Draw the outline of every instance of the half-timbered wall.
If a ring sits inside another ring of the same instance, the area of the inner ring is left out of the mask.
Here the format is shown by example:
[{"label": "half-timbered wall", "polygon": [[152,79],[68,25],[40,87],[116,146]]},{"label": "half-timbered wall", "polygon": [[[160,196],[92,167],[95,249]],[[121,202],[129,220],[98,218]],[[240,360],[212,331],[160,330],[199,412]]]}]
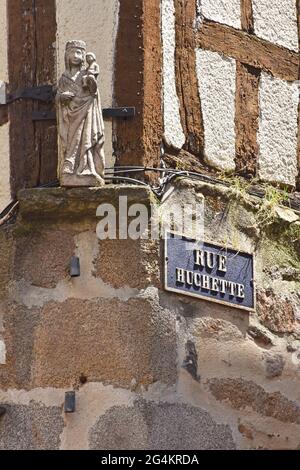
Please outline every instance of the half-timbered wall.
[{"label": "half-timbered wall", "polygon": [[[136,118],[128,120],[105,120],[107,167],[113,164],[159,166],[162,142],[166,149],[177,151],[183,148],[214,169],[258,177],[268,182],[278,182],[294,187],[299,175],[300,150],[298,129],[299,23],[299,0],[155,0],[151,1],[111,0],[25,0],[0,0],[0,35],[1,42],[0,63],[0,80],[8,82],[10,93],[24,87],[55,83],[63,68],[64,44],[71,38],[83,38],[89,49],[95,51],[101,67],[100,87],[103,106],[135,106]],[[1,172],[0,207],[4,208],[22,187],[32,187],[52,181],[56,176],[57,154],[56,121],[32,122],[32,112],[55,109],[29,100],[20,101],[0,108],[0,164]]]},{"label": "half-timbered wall", "polygon": [[270,182],[279,182],[295,187],[299,168],[297,161],[298,119],[299,92],[298,87],[298,72],[299,66],[297,12],[298,2],[294,0],[276,0],[272,2],[265,0],[162,0],[163,76],[164,87],[163,94],[164,134],[167,144],[178,149],[184,147],[211,166],[221,170],[237,170],[239,174],[249,174]]}]

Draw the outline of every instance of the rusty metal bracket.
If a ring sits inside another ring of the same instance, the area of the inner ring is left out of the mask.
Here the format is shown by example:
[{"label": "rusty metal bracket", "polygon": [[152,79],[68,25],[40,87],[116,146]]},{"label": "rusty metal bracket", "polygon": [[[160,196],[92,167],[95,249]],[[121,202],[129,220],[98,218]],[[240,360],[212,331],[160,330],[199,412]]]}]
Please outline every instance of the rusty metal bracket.
[{"label": "rusty metal bracket", "polygon": [[56,119],[56,113],[52,111],[36,111],[32,113],[32,120],[35,121],[47,121],[51,120],[55,121]]},{"label": "rusty metal bracket", "polygon": [[103,118],[131,118],[135,117],[136,111],[135,112],[135,107],[117,107],[113,108],[105,108],[102,110],[103,114]]},{"label": "rusty metal bracket", "polygon": [[[56,88],[52,85],[44,85],[24,88],[12,93],[7,93],[7,84],[1,82],[0,104],[9,104],[17,100],[24,99],[30,99],[40,101],[46,103],[51,103],[54,99],[56,92]],[[121,118],[126,119],[135,117],[136,113],[135,107],[111,107],[102,109],[104,119],[117,118]],[[55,120],[57,115],[52,111],[46,112],[33,112],[32,118],[34,121],[45,120]]]},{"label": "rusty metal bracket", "polygon": [[[115,118],[121,118],[125,119],[134,117],[135,115],[135,108],[133,107],[128,107],[124,108],[104,108],[102,109],[103,117],[104,119]],[[32,119],[33,121],[37,121],[56,120],[56,113],[52,111],[37,111],[32,113]]]},{"label": "rusty metal bracket", "polygon": [[43,85],[41,86],[24,88],[17,91],[13,93],[8,93],[6,97],[6,104],[9,104],[17,100],[22,99],[28,99],[37,100],[42,102],[49,103],[54,100],[55,93],[53,85]]}]

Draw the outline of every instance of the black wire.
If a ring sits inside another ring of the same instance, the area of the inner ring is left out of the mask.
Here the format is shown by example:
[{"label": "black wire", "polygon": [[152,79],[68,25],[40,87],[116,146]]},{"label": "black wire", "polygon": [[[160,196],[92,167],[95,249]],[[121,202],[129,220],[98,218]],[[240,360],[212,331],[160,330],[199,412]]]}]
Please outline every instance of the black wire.
[{"label": "black wire", "polygon": [[[130,183],[136,185],[147,187],[152,190],[155,195],[159,198],[162,197],[168,184],[178,177],[187,177],[214,184],[222,184],[223,186],[230,187],[230,183],[219,179],[215,177],[192,171],[180,170],[169,168],[158,168],[138,166],[116,166],[112,167],[106,168],[106,173],[104,179],[106,181]],[[161,173],[164,175],[161,179],[161,183],[157,186],[152,186],[145,182],[129,176],[120,176],[123,174],[136,173],[139,172],[156,172]],[[265,191],[258,188],[249,188],[247,191],[248,194],[261,198],[265,196]],[[42,185],[36,186],[36,188],[44,188],[59,187],[59,180],[55,180]],[[15,200],[10,203],[0,214],[0,219],[2,219],[11,209],[17,201]],[[290,199],[290,205],[297,210],[299,210],[299,204]]]},{"label": "black wire", "polygon": [[150,187],[148,184],[140,180],[134,179],[135,178],[117,176],[111,175],[113,176],[104,176],[104,180],[108,181],[113,180],[124,181],[129,182],[140,185],[148,187]]}]

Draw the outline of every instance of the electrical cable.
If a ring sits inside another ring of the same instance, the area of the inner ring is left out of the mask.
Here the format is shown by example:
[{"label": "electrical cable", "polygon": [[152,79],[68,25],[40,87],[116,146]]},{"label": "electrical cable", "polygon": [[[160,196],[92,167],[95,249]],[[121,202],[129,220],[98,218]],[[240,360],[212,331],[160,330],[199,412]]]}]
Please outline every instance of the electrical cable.
[{"label": "electrical cable", "polygon": [[[106,168],[104,179],[107,183],[109,182],[128,183],[145,187],[147,187],[152,190],[155,195],[160,199],[165,192],[167,186],[175,179],[179,177],[185,177],[195,179],[213,184],[220,184],[227,187],[230,187],[230,182],[222,180],[212,176],[194,171],[182,170],[178,170],[170,168],[160,168],[137,166],[117,166]],[[162,174],[158,186],[153,186],[143,181],[129,176],[130,173],[140,173],[155,172]],[[12,201],[2,212],[0,215],[0,226],[4,225],[12,216],[18,205],[18,201]],[[248,194],[261,198],[265,197],[265,192],[263,189],[250,187],[246,190]],[[59,187],[59,181],[55,180],[36,187],[36,189],[43,188]],[[290,198],[289,202],[285,204],[299,211],[300,209],[300,203]]]}]

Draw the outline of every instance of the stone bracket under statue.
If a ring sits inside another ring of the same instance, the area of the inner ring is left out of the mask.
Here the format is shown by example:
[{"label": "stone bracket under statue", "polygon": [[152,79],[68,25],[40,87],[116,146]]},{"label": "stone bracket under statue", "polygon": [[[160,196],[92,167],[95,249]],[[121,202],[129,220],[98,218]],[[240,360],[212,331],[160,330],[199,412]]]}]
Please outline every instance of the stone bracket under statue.
[{"label": "stone bracket under statue", "polygon": [[100,70],[95,54],[86,51],[86,45],[84,41],[78,40],[72,40],[66,43],[65,58],[65,71],[59,80],[56,98],[57,108],[59,143],[59,152],[58,175],[61,186],[104,186],[105,157],[104,152],[104,126],[98,82]]}]

